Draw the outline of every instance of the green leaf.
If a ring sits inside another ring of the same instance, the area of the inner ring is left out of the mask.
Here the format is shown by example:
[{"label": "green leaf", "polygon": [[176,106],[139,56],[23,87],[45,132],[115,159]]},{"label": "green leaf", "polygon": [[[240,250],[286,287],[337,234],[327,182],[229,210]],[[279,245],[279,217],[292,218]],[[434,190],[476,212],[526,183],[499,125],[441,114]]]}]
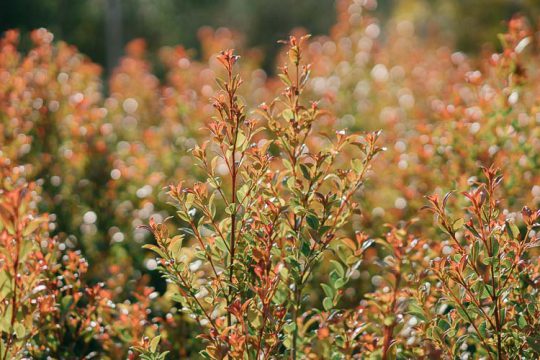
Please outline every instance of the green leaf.
[{"label": "green leaf", "polygon": [[472,226],[465,224],[465,228],[469,230],[476,238],[481,238],[481,236],[476,229]]},{"label": "green leaf", "polygon": [[225,81],[219,78],[216,78],[215,80],[220,89],[225,90],[226,90],[226,85]]},{"label": "green leaf", "polygon": [[170,244],[169,242],[168,248],[169,252],[174,255],[178,255],[182,246],[183,239],[183,235],[178,235],[173,238],[172,238]]},{"label": "green leaf", "polygon": [[282,113],[282,117],[287,120],[290,120],[294,118],[294,113],[289,109],[285,109]]},{"label": "green leaf", "polygon": [[467,322],[469,321],[468,316],[468,314],[460,307],[458,307],[456,308],[457,312],[463,321]]},{"label": "green leaf", "polygon": [[9,305],[0,318],[0,332],[8,332],[10,328],[10,320],[12,315],[12,311],[13,309],[11,305]]},{"label": "green leaf", "polygon": [[295,177],[290,177],[286,179],[286,184],[288,189],[292,190],[296,188],[296,182],[294,178]]},{"label": "green leaf", "polygon": [[337,289],[341,289],[347,283],[347,279],[343,278],[339,278],[334,284],[334,287]]},{"label": "green leaf", "polygon": [[8,233],[8,234],[13,235],[15,235],[15,230],[13,225],[11,221],[2,221],[2,222]]},{"label": "green leaf", "polygon": [[144,249],[148,249],[159,255],[162,258],[167,258],[166,254],[162,251],[162,249],[155,245],[151,244],[146,244],[142,246]]},{"label": "green leaf", "polygon": [[169,351],[164,351],[166,352],[161,352],[163,353],[159,354],[157,360],[165,360],[167,355],[171,352]]},{"label": "green leaf", "polygon": [[202,350],[204,351],[200,351],[199,354],[205,359],[212,359],[212,358],[208,353],[206,350]]},{"label": "green leaf", "polygon": [[483,259],[482,262],[485,265],[492,265],[490,264],[494,263],[494,257],[487,257]]},{"label": "green leaf", "polygon": [[278,74],[278,76],[282,81],[282,82],[288,86],[292,85],[291,84],[291,82],[288,77],[284,74]]},{"label": "green leaf", "polygon": [[408,314],[409,314],[415,317],[420,320],[425,322],[426,321],[426,317],[425,316],[424,311],[419,305],[415,304],[410,304]]},{"label": "green leaf", "polygon": [[306,256],[307,258],[310,255],[311,251],[311,249],[308,241],[303,241],[301,244],[301,248],[300,248],[302,255]]},{"label": "green leaf", "polygon": [[359,159],[355,159],[351,161],[351,168],[357,173],[361,173],[362,170],[364,165],[362,161]]},{"label": "green leaf", "polygon": [[439,319],[437,322],[437,327],[443,331],[444,332],[445,332],[450,328],[450,324],[444,319]]},{"label": "green leaf", "polygon": [[520,234],[519,229],[515,224],[507,220],[505,223],[505,229],[510,239],[514,239]]},{"label": "green leaf", "polygon": [[336,283],[341,277],[336,269],[335,269],[330,272],[330,280],[332,284]]},{"label": "green leaf", "polygon": [[538,354],[540,354],[540,335],[536,335],[536,334],[527,338],[527,344]]},{"label": "green leaf", "polygon": [[493,257],[498,257],[500,246],[498,240],[494,236],[491,241],[491,244]]},{"label": "green leaf", "polygon": [[23,236],[25,237],[31,234],[39,227],[42,222],[43,224],[43,219],[39,218],[30,222],[27,227],[23,230]]},{"label": "green leaf", "polygon": [[245,135],[244,135],[242,131],[238,131],[237,138],[236,142],[237,148],[243,146],[246,141],[247,140]]},{"label": "green leaf", "polygon": [[321,286],[322,287],[324,292],[327,296],[328,297],[333,299],[335,294],[334,289],[330,286],[327,284],[322,283]]},{"label": "green leaf", "polygon": [[22,339],[24,338],[26,334],[26,330],[23,324],[18,322],[14,324],[14,331],[18,339]]},{"label": "green leaf", "polygon": [[7,352],[6,345],[3,339],[0,338],[0,358],[4,358],[5,354],[6,350]]},{"label": "green leaf", "polygon": [[60,305],[60,309],[62,314],[67,314],[70,308],[74,301],[73,296],[69,295],[65,295],[61,300]]},{"label": "green leaf", "polygon": [[230,203],[228,207],[225,210],[226,214],[231,215],[236,212],[236,204],[234,203]]},{"label": "green leaf", "polygon": [[304,177],[308,180],[311,180],[311,176],[308,166],[304,164],[300,164],[300,168]]},{"label": "green leaf", "polygon": [[309,214],[306,216],[306,220],[308,224],[313,230],[317,230],[318,229],[320,225],[319,220],[314,214]]},{"label": "green leaf", "polygon": [[157,348],[159,344],[160,340],[160,336],[158,335],[151,340],[150,345],[150,351],[154,353],[155,352],[157,351]]},{"label": "green leaf", "polygon": [[334,306],[333,301],[331,298],[328,297],[323,300],[323,306],[326,311],[330,311],[333,307]]},{"label": "green leaf", "polygon": [[482,337],[486,338],[488,336],[487,331],[487,327],[486,322],[483,322],[479,324],[478,329]]},{"label": "green leaf", "polygon": [[390,326],[395,323],[396,317],[395,315],[394,315],[387,315],[383,320],[383,324],[386,326]]},{"label": "green leaf", "polygon": [[459,230],[463,227],[464,223],[464,219],[463,218],[459,218],[453,223],[452,228],[454,231],[458,231]]},{"label": "green leaf", "polygon": [[224,253],[228,253],[229,251],[228,246],[221,237],[217,237],[215,241],[217,248],[223,252]]},{"label": "green leaf", "polygon": [[527,325],[526,319],[522,316],[520,315],[518,318],[517,322],[520,329],[524,329]]},{"label": "green leaf", "polygon": [[345,276],[345,271],[342,265],[338,261],[334,260],[330,260],[330,261],[338,275],[342,278]]}]

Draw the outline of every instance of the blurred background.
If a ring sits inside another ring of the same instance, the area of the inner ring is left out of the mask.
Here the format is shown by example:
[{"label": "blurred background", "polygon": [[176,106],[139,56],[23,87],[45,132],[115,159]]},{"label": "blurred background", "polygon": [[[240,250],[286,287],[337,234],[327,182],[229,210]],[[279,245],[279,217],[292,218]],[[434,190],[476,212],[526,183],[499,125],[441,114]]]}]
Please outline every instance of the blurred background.
[{"label": "blurred background", "polygon": [[[335,0],[81,0],[5,0],[0,3],[0,31],[16,27],[24,32],[44,26],[56,35],[56,40],[63,40],[76,46],[94,61],[104,66],[108,74],[122,54],[124,45],[134,38],[142,37],[147,40],[151,54],[162,46],[179,44],[197,50],[198,45],[197,32],[202,26],[221,27],[225,26],[247,34],[247,46],[260,48],[266,53],[264,69],[272,71],[273,67],[272,60],[278,48],[275,41],[285,38],[293,28],[303,27],[313,34],[326,34],[335,21]],[[540,1],[536,0],[378,0],[378,18],[385,21],[395,18],[408,18],[420,23],[419,29],[436,27],[454,41],[459,49],[469,52],[479,51],[479,45],[489,41],[496,46],[496,34],[504,30],[506,20],[516,13],[523,13],[533,21],[540,16]]]}]

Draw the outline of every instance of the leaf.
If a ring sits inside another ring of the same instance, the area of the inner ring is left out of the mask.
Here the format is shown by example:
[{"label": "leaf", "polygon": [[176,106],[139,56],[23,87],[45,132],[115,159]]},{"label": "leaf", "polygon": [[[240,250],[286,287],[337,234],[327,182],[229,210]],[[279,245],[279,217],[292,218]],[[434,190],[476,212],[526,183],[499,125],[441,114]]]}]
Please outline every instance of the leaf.
[{"label": "leaf", "polygon": [[479,324],[478,329],[482,337],[486,338],[488,336],[487,331],[487,327],[486,322],[483,322]]},{"label": "leaf", "polygon": [[0,318],[0,332],[8,332],[10,328],[10,321],[12,314],[12,306],[8,306],[4,311],[4,312]]},{"label": "leaf", "polygon": [[229,251],[228,245],[227,245],[221,237],[217,237],[215,241],[216,241],[216,245],[218,249],[222,251],[224,253],[228,253]]},{"label": "leaf", "polygon": [[347,281],[348,280],[344,278],[340,278],[334,283],[334,287],[337,289],[341,289],[342,287],[346,285]]},{"label": "leaf", "polygon": [[409,310],[407,313],[423,321],[426,321],[426,317],[425,316],[424,311],[419,305],[412,303],[409,306]]},{"label": "leaf", "polygon": [[456,308],[457,312],[463,321],[467,322],[469,321],[468,314],[460,307],[458,307]]},{"label": "leaf", "polygon": [[340,277],[344,277],[345,275],[345,271],[342,265],[338,261],[334,260],[330,260],[330,261],[334,267],[335,270],[339,276]]},{"label": "leaf", "polygon": [[326,311],[330,311],[333,307],[334,306],[333,301],[331,298],[328,297],[323,300],[323,306]]},{"label": "leaf", "polygon": [[225,210],[226,214],[231,215],[235,213],[236,213],[236,204],[234,203],[230,203],[229,206],[227,206]]},{"label": "leaf", "polygon": [[311,249],[308,241],[303,241],[301,244],[301,248],[300,248],[302,255],[306,256],[307,258],[310,255],[311,251]]},{"label": "leaf", "polygon": [[247,139],[243,132],[242,131],[238,131],[236,140],[236,144],[237,148],[241,147],[245,143]]},{"label": "leaf", "polygon": [[165,258],[166,258],[166,256],[162,250],[157,246],[152,244],[146,244],[142,246],[144,249],[148,249],[154,252],[160,256],[160,257]]},{"label": "leaf", "polygon": [[325,294],[330,298],[334,298],[335,293],[333,288],[327,284],[322,283],[321,286],[322,287]]},{"label": "leaf", "polygon": [[33,233],[44,221],[41,217],[30,222],[27,227],[23,230],[23,237],[25,237]]},{"label": "leaf", "polygon": [[183,240],[183,235],[178,235],[171,239],[171,241],[168,246],[168,250],[171,254],[175,256],[178,255],[182,246]]},{"label": "leaf", "polygon": [[383,324],[386,326],[390,326],[395,323],[396,317],[395,315],[394,315],[387,315],[383,320]]},{"label": "leaf", "polygon": [[282,117],[287,120],[291,120],[294,119],[294,113],[289,109],[285,109],[282,113]]},{"label": "leaf", "polygon": [[6,229],[9,235],[15,235],[15,230],[12,222],[8,220],[2,220],[2,223]]},{"label": "leaf", "polygon": [[171,352],[170,351],[167,351],[163,352],[159,355],[157,360],[165,360],[167,355]]},{"label": "leaf", "polygon": [[534,336],[527,337],[527,344],[538,354],[540,354],[540,335],[532,335]]},{"label": "leaf", "polygon": [[500,247],[498,240],[494,237],[493,237],[491,242],[492,250],[492,254],[495,256],[493,257],[497,257],[499,253]]},{"label": "leaf", "polygon": [[519,230],[516,225],[510,222],[511,221],[506,220],[505,223],[505,229],[510,239],[515,239],[516,235],[518,235],[519,234]]},{"label": "leaf", "polygon": [[215,78],[216,82],[220,89],[225,90],[226,90],[226,86],[225,81],[219,78]]},{"label": "leaf", "polygon": [[300,168],[304,177],[308,180],[311,180],[311,176],[308,166],[304,164],[300,164]]},{"label": "leaf", "polygon": [[0,338],[0,358],[4,358],[5,356],[5,352],[7,352],[6,345],[3,339]]},{"label": "leaf", "polygon": [[446,193],[443,199],[442,206],[444,208],[446,208],[447,204],[448,201],[450,196],[454,193],[454,191],[450,191]]},{"label": "leaf", "polygon": [[26,330],[23,324],[18,322],[14,324],[14,331],[18,339],[22,339],[24,338],[26,334]]},{"label": "leaf", "polygon": [[359,159],[355,159],[351,161],[351,168],[357,173],[361,173],[362,170],[364,165],[362,161]]},{"label": "leaf", "polygon": [[291,82],[288,77],[284,74],[278,74],[278,76],[282,81],[282,82],[288,86],[292,85],[291,84]]},{"label": "leaf", "polygon": [[361,247],[363,251],[364,251],[374,243],[374,240],[373,239],[369,239],[363,242]]},{"label": "leaf", "polygon": [[151,340],[150,345],[150,351],[154,353],[155,352],[157,351],[157,348],[159,344],[160,340],[160,335],[158,335]]},{"label": "leaf", "polygon": [[216,208],[215,201],[216,193],[214,192],[210,197],[208,203],[208,208],[213,219],[216,215]]},{"label": "leaf", "polygon": [[171,300],[174,302],[181,303],[179,304],[184,304],[185,297],[178,293],[176,293],[171,296]]},{"label": "leaf", "polygon": [[481,238],[481,236],[475,228],[466,224],[465,223],[465,228],[466,228],[477,238]]},{"label": "leaf", "polygon": [[527,325],[526,319],[525,319],[521,314],[518,318],[517,322],[520,329],[524,329]]},{"label": "leaf", "polygon": [[73,296],[69,295],[65,295],[61,300],[60,307],[61,312],[63,315],[67,314],[70,308],[74,301]]},{"label": "leaf", "polygon": [[313,214],[309,214],[306,216],[306,220],[309,226],[314,230],[318,230],[319,226],[320,226],[319,219]]},{"label": "leaf", "polygon": [[482,258],[482,263],[485,265],[491,265],[493,262],[494,258],[492,257],[487,257],[483,259]]},{"label": "leaf", "polygon": [[458,231],[459,230],[463,227],[464,223],[465,222],[463,218],[459,218],[453,223],[452,228],[454,231]]},{"label": "leaf", "polygon": [[450,324],[444,319],[439,319],[437,323],[437,327],[443,331],[444,332],[446,332],[449,328],[450,330]]}]

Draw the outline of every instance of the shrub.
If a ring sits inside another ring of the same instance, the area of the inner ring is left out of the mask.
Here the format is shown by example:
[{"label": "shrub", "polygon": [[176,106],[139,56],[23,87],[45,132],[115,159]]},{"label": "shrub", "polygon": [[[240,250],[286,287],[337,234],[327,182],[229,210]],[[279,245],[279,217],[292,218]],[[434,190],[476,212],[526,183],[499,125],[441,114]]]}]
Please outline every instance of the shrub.
[{"label": "shrub", "polygon": [[438,304],[438,314],[434,319],[429,333],[450,357],[461,356],[469,352],[492,359],[510,358],[515,353],[530,359],[539,356],[538,337],[538,319],[539,309],[537,283],[539,274],[536,258],[530,251],[540,244],[533,234],[539,223],[540,211],[533,211],[526,207],[522,209],[523,232],[514,219],[509,218],[500,210],[496,191],[502,180],[494,168],[483,168],[486,182],[463,194],[470,202],[463,217],[452,218],[445,209],[450,193],[442,201],[436,196],[429,197],[430,205],[429,209],[436,214],[441,228],[451,238],[451,245],[446,246],[448,255],[435,261],[433,270],[439,281],[441,295]]},{"label": "shrub", "polygon": [[40,200],[39,187],[34,183],[26,183],[24,167],[11,167],[9,159],[0,156],[0,243],[2,247],[0,254],[0,310],[2,315],[0,323],[0,359],[47,358],[71,358],[75,356],[83,358],[108,353],[118,359],[126,355],[130,345],[135,345],[144,334],[151,334],[155,327],[148,319],[149,295],[152,289],[144,289],[136,304],[116,303],[113,293],[101,283],[89,287],[85,280],[88,264],[78,251],[67,250],[65,245],[49,234],[51,224],[47,215],[38,215],[37,208]]},{"label": "shrub", "polygon": [[[368,134],[364,138],[339,131],[334,138],[325,139],[315,131],[317,118],[326,115],[314,101],[306,107],[301,96],[310,71],[309,66],[302,63],[301,47],[306,38],[290,37],[288,53],[292,67],[283,67],[281,77],[286,87],[281,96],[269,105],[263,104],[259,112],[268,125],[268,134],[261,134],[265,130],[256,119],[248,118],[237,93],[243,80],[232,72],[238,57],[231,51],[223,52],[218,58],[227,72],[225,81],[217,80],[222,92],[213,99],[217,114],[207,126],[212,139],[191,151],[207,174],[207,179],[190,187],[182,182],[169,188],[169,194],[175,202],[179,218],[188,225],[181,234],[171,237],[165,224],[150,223],[149,228],[156,238],[157,245],[145,245],[159,256],[160,270],[168,281],[176,286],[174,298],[205,329],[201,337],[208,342],[203,354],[209,358],[242,357],[268,358],[278,353],[289,354],[293,358],[301,357],[315,333],[309,328],[310,318],[322,311],[331,312],[338,304],[342,289],[359,263],[363,247],[350,239],[346,242],[338,230],[345,226],[358,207],[353,197],[363,183],[373,158],[381,149],[375,144],[379,134]],[[305,309],[306,291],[312,279],[312,274],[331,247],[341,255],[333,261],[328,282],[321,285],[325,293],[322,310]],[[344,147],[357,147],[360,156],[346,168],[337,160]],[[182,246],[192,238],[196,242],[190,246]]]}]

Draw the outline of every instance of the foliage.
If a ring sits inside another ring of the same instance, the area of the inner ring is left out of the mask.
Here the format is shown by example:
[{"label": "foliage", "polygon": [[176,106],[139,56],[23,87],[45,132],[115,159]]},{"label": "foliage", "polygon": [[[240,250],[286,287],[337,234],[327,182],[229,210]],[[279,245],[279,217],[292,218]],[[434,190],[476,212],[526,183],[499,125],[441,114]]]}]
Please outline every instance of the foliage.
[{"label": "foliage", "polygon": [[9,159],[1,157],[0,162],[1,197],[0,202],[0,238],[2,249],[0,254],[1,324],[0,358],[4,359],[43,358],[70,358],[74,356],[90,358],[105,351],[116,358],[132,343],[138,342],[142,335],[156,328],[148,320],[148,311],[150,289],[144,289],[136,304],[116,303],[113,293],[101,283],[91,286],[87,285],[85,280],[88,264],[79,251],[67,250],[65,244],[50,236],[51,223],[48,217],[37,213],[37,204],[40,200],[39,187],[34,183],[26,183],[24,168],[9,166]]},{"label": "foliage", "polygon": [[339,1],[338,20],[327,36],[310,37],[297,30],[283,45],[276,77],[261,71],[262,52],[244,47],[243,35],[225,29],[200,31],[202,61],[194,60],[193,51],[180,46],[160,50],[161,76],[151,66],[143,40],[129,42],[124,57],[105,84],[98,66],[44,29],[31,33],[32,49],[23,53],[17,31],[7,31],[0,42],[0,359],[45,358],[163,359],[167,358],[332,359],[489,358],[538,358],[538,279],[538,207],[540,203],[540,176],[538,36],[522,16],[510,19],[498,53],[483,51],[471,58],[450,48],[438,34],[419,35],[410,21],[394,21],[382,27],[369,13],[375,1]]},{"label": "foliage", "polygon": [[434,339],[453,357],[473,346],[478,354],[493,359],[509,358],[514,353],[529,358],[538,357],[538,321],[539,307],[536,281],[538,264],[531,251],[540,244],[537,238],[531,235],[539,225],[540,211],[533,211],[525,206],[522,211],[524,234],[512,219],[508,219],[500,212],[496,191],[502,179],[494,168],[484,169],[486,181],[463,195],[471,202],[465,210],[466,217],[457,219],[449,216],[444,208],[450,194],[441,202],[437,196],[428,197],[431,204],[429,209],[435,213],[443,230],[452,239],[452,246],[447,245],[451,254],[436,261],[433,269],[441,285],[441,297],[438,305],[441,309],[431,332]]}]

